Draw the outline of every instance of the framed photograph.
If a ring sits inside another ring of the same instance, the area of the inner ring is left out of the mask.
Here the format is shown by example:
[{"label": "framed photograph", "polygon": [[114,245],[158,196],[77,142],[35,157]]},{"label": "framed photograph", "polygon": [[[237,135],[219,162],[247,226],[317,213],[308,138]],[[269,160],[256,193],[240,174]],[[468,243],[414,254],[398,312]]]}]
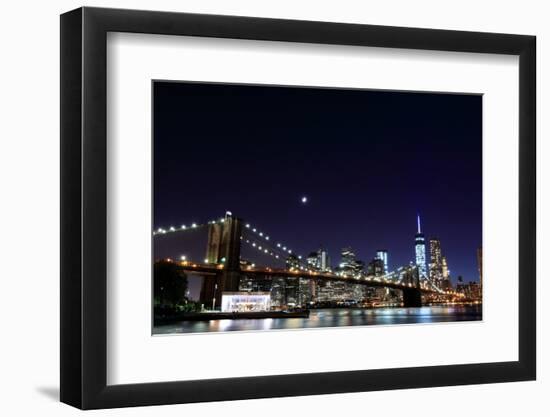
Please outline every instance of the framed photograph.
[{"label": "framed photograph", "polygon": [[94,8],[83,8],[61,15],[61,401],[85,409],[534,380],[536,375],[535,252],[535,37],[529,36],[288,20]]}]

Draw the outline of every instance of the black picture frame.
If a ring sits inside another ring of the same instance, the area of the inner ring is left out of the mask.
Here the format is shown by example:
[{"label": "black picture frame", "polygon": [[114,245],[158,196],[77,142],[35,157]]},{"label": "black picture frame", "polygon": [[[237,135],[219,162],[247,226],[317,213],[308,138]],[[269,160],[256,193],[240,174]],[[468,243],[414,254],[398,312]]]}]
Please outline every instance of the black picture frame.
[{"label": "black picture frame", "polygon": [[[61,375],[61,401],[82,409],[89,409],[291,396],[533,380],[536,376],[536,158],[535,130],[536,84],[536,37],[530,36],[349,24],[196,14],[95,8],[84,7],[61,15]],[[519,361],[507,362],[300,374],[107,386],[107,291],[106,278],[107,211],[106,132],[107,121],[106,100],[106,41],[108,32],[121,32],[362,46],[517,55],[519,62]]]}]

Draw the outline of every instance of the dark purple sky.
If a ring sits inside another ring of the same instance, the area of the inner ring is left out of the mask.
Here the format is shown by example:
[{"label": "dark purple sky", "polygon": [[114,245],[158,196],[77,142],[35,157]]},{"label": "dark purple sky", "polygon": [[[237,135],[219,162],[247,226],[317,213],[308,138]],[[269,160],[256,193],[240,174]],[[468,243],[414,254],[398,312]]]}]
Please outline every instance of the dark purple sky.
[{"label": "dark purple sky", "polygon": [[[467,280],[477,280],[476,248],[482,244],[482,96],[376,91],[189,83],[154,82],[154,228],[206,221],[223,216],[226,210],[261,228],[275,240],[287,243],[297,252],[307,254],[322,245],[328,249],[334,265],[340,261],[340,248],[351,245],[359,258],[368,262],[379,247],[389,250],[389,267],[393,269],[414,259],[414,235],[416,231],[416,214],[420,213],[426,238],[439,237],[454,280],[460,274]],[[301,196],[307,196],[308,204],[301,204]]]}]

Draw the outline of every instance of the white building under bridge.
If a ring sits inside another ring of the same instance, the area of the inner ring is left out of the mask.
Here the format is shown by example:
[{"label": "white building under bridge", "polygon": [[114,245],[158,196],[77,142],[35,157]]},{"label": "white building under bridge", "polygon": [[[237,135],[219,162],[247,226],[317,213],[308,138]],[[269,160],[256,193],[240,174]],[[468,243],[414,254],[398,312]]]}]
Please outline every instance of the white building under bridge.
[{"label": "white building under bridge", "polygon": [[271,298],[269,292],[222,292],[221,311],[224,312],[250,312],[269,311],[271,308]]}]

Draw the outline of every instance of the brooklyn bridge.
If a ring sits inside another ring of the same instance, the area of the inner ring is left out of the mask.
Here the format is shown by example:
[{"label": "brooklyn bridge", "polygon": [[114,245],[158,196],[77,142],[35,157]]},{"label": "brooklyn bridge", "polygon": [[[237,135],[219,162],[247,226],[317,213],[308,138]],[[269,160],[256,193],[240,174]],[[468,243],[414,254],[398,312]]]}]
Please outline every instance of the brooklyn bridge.
[{"label": "brooklyn bridge", "polygon": [[[453,292],[443,290],[425,277],[419,275],[418,268],[414,265],[407,265],[383,274],[371,275],[362,271],[354,273],[334,270],[330,268],[321,269],[308,263],[304,256],[294,253],[289,246],[275,240],[254,226],[227,212],[223,218],[200,224],[183,225],[166,229],[158,228],[153,233],[156,260],[167,259],[179,263],[185,272],[203,277],[199,301],[215,308],[220,308],[223,293],[232,293],[241,291],[243,282],[276,282],[300,279],[323,284],[330,283],[343,283],[374,288],[385,288],[402,294],[402,306],[407,307],[421,307],[423,298],[429,296],[444,299],[453,297]],[[200,230],[206,231],[206,253],[203,259],[191,259],[181,254],[184,248],[178,243],[186,233]],[[271,258],[274,262],[269,266],[266,261],[261,265],[242,259],[241,253],[244,244],[265,258]]]}]

